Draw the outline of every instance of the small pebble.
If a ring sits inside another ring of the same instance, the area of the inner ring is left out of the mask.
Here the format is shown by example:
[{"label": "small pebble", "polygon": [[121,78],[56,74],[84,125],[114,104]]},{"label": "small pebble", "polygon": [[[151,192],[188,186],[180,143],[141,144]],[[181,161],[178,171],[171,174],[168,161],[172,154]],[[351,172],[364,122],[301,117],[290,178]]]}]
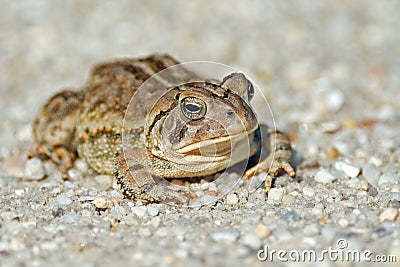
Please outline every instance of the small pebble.
[{"label": "small pebble", "polygon": [[399,177],[396,175],[392,173],[383,173],[379,179],[378,184],[380,186],[381,186],[385,184],[392,184],[390,185],[398,184],[399,182]]},{"label": "small pebble", "polygon": [[43,164],[43,166],[45,170],[46,175],[49,176],[51,175],[56,168],[56,165],[51,161],[45,161]]},{"label": "small pebble", "polygon": [[387,208],[379,214],[379,221],[382,222],[386,220],[389,221],[395,221],[397,218],[399,214],[399,209],[392,207],[388,207],[390,208]]},{"label": "small pebble", "polygon": [[332,89],[327,93],[327,97],[326,102],[327,106],[330,111],[335,112],[339,110],[343,105],[345,101],[345,98],[343,92],[338,89]]},{"label": "small pebble", "polygon": [[285,221],[299,221],[300,219],[300,215],[295,211],[291,211],[287,212],[279,218]]},{"label": "small pebble", "polygon": [[325,184],[330,183],[337,178],[332,174],[326,170],[324,169],[320,169],[322,170],[318,171],[314,178],[315,181],[321,183]]},{"label": "small pebble", "polygon": [[346,219],[342,218],[338,221],[339,226],[343,227],[347,227],[349,223]]},{"label": "small pebble", "polygon": [[17,196],[23,196],[25,192],[25,190],[23,189],[18,189],[14,191],[14,194]]},{"label": "small pebble", "polygon": [[2,212],[0,215],[1,218],[5,221],[10,221],[18,217],[18,215],[14,212],[8,211],[4,211],[6,212]]},{"label": "small pebble", "polygon": [[[320,130],[325,133],[333,133],[337,132],[340,128],[341,127],[341,123],[337,121],[330,121],[328,122],[324,122],[320,124]],[[336,152],[337,153],[338,153],[337,149],[336,149],[333,147]],[[333,150],[332,152],[334,152]]]},{"label": "small pebble", "polygon": [[69,188],[72,189],[77,187],[75,183],[72,182],[67,180],[67,181],[64,182],[64,184],[65,188]]},{"label": "small pebble", "polygon": [[360,172],[361,168],[355,165],[350,164],[345,162],[339,161],[334,164],[334,165],[336,169],[341,171],[345,173],[348,177],[353,178],[358,176]]},{"label": "small pebble", "polygon": [[318,226],[315,224],[310,224],[305,226],[303,231],[305,235],[309,236],[313,236],[318,234],[319,232]]},{"label": "small pebble", "polygon": [[327,78],[323,77],[314,81],[312,86],[315,91],[315,94],[313,94],[312,102],[317,110],[322,113],[332,112],[336,112],[341,109],[345,101],[345,97],[342,91],[333,87],[332,82]]},{"label": "small pebble", "polygon": [[134,207],[131,209],[133,213],[137,215],[139,218],[143,218],[145,215],[147,210],[146,206],[138,206]]},{"label": "small pebble", "polygon": [[68,205],[72,203],[72,199],[67,196],[63,194],[60,195],[55,198],[55,202],[58,204],[63,206]]},{"label": "small pebble", "polygon": [[110,197],[115,198],[120,198],[120,199],[124,198],[124,195],[120,192],[122,191],[117,190],[113,190],[109,193]]},{"label": "small pebble", "polygon": [[72,213],[64,215],[63,222],[68,224],[72,224],[75,223],[81,219],[81,216],[75,213]]},{"label": "small pebble", "polygon": [[302,239],[302,243],[306,244],[311,248],[317,247],[316,246],[318,243],[316,239],[311,237],[305,237]]},{"label": "small pebble", "polygon": [[78,201],[83,202],[92,201],[97,197],[93,196],[89,196],[85,195],[86,196],[82,196],[78,198]]},{"label": "small pebble", "polygon": [[155,233],[155,235],[157,235],[159,237],[163,238],[167,237],[170,232],[171,232],[169,228],[165,227],[161,227],[157,229]]},{"label": "small pebble", "polygon": [[368,183],[366,181],[358,179],[359,178],[353,178],[347,181],[347,182],[350,188],[354,188],[355,189],[367,191],[368,189]]},{"label": "small pebble", "polygon": [[382,166],[383,162],[383,160],[375,156],[372,156],[370,159],[370,163],[378,167]]},{"label": "small pebble", "polygon": [[364,177],[368,182],[369,183],[375,187],[378,185],[378,182],[381,174],[379,169],[373,164],[368,164],[363,168],[362,173]]},{"label": "small pebble", "polygon": [[259,238],[264,239],[268,237],[271,233],[271,230],[264,224],[261,223],[257,224],[254,230],[255,233]]},{"label": "small pebble", "polygon": [[207,195],[209,194],[204,194],[192,200],[191,199],[190,206],[195,207],[199,207],[203,205],[207,205],[213,203],[218,200],[218,198],[217,196]]},{"label": "small pebble", "polygon": [[287,194],[283,196],[282,199],[282,203],[287,204],[294,204],[296,202],[296,198],[292,195],[291,194]]},{"label": "small pebble", "polygon": [[226,198],[226,203],[229,205],[234,205],[238,203],[238,198],[236,194],[228,194]]},{"label": "small pebble", "polygon": [[95,181],[110,188],[112,187],[113,183],[113,177],[112,177],[108,175],[98,175],[96,176],[95,177]]},{"label": "small pebble", "polygon": [[327,160],[333,160],[337,159],[339,155],[339,151],[334,147],[332,146],[328,146],[328,147],[324,149],[324,153]]},{"label": "small pebble", "polygon": [[110,214],[111,214],[117,218],[121,218],[127,214],[125,207],[124,207],[120,205],[115,205],[113,206],[112,206],[110,210]]},{"label": "small pebble", "polygon": [[97,208],[102,209],[108,209],[112,207],[113,206],[113,202],[112,202],[111,198],[110,198],[106,196],[98,196],[100,197],[96,197],[92,202]]},{"label": "small pebble", "polygon": [[262,245],[262,241],[261,240],[257,235],[252,233],[249,233],[243,236],[243,245],[244,245],[254,250],[255,250],[259,249]]},{"label": "small pebble", "polygon": [[283,196],[285,192],[285,189],[283,188],[271,188],[269,192],[268,193],[268,199],[275,200],[273,201],[281,202]]},{"label": "small pebble", "polygon": [[74,168],[72,168],[67,171],[68,178],[72,180],[73,181],[81,180],[83,178],[82,173],[78,170]]},{"label": "small pebble", "polygon": [[148,205],[147,208],[147,213],[151,216],[153,217],[158,215],[159,214],[159,210],[157,206],[155,205]]},{"label": "small pebble", "polygon": [[35,157],[31,159],[30,159],[26,162],[24,172],[23,179],[28,180],[39,180],[45,177],[45,170],[43,164],[41,160]]},{"label": "small pebble", "polygon": [[161,220],[159,216],[157,217],[155,217],[150,220],[149,225],[150,226],[151,226],[155,229],[159,227],[160,223]]},{"label": "small pebble", "polygon": [[88,171],[88,167],[87,163],[79,158],[74,161],[74,168],[75,168],[81,172],[82,173],[87,173]]},{"label": "small pebble", "polygon": [[223,229],[225,230],[220,230],[216,231],[211,234],[211,238],[215,241],[224,241],[233,242],[237,240],[240,236],[240,232],[238,230],[234,229]]},{"label": "small pebble", "polygon": [[315,195],[315,190],[313,188],[309,186],[305,186],[302,191],[305,196],[311,198],[313,198]]}]

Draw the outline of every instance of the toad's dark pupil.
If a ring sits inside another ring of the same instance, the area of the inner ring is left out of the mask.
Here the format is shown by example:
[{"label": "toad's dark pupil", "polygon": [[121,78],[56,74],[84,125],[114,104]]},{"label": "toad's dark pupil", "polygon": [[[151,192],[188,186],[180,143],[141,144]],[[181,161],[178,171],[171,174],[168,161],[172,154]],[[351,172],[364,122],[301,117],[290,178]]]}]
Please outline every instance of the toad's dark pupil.
[{"label": "toad's dark pupil", "polygon": [[198,113],[200,110],[201,109],[200,106],[199,106],[195,104],[186,104],[185,107],[187,110],[188,111],[192,113]]}]

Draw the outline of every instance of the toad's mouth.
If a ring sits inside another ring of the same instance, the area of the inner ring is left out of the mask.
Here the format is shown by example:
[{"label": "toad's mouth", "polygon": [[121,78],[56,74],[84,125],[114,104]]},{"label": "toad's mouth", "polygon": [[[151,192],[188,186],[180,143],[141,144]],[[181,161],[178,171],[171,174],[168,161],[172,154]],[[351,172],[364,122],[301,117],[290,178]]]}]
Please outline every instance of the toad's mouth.
[{"label": "toad's mouth", "polygon": [[231,155],[233,150],[237,147],[244,145],[249,147],[251,141],[248,137],[258,128],[258,124],[254,129],[236,134],[232,134],[204,140],[181,147],[175,150],[186,158],[190,158],[197,161],[210,161],[212,158],[212,161],[220,161],[228,159]]}]

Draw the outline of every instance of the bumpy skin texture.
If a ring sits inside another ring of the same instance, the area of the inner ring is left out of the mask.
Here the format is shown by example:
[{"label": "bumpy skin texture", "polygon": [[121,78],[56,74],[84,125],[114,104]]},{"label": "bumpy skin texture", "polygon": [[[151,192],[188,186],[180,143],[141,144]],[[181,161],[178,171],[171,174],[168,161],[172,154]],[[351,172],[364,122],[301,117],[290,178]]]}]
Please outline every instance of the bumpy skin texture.
[{"label": "bumpy skin texture", "polygon": [[[256,117],[249,104],[252,94],[252,85],[243,74],[235,73],[225,77],[221,83],[207,82],[180,65],[178,61],[168,55],[153,55],[145,58],[133,59],[125,59],[99,65],[93,69],[85,87],[78,91],[65,90],[51,98],[41,110],[34,123],[34,136],[39,144],[35,154],[43,159],[48,157],[58,164],[64,171],[71,167],[76,154],[98,173],[113,174],[125,195],[132,199],[140,199],[146,202],[154,202],[158,201],[186,203],[195,196],[191,191],[181,187],[163,183],[160,177],[169,178],[179,178],[209,175],[217,172],[256,153],[260,147],[260,140],[254,136],[258,126]],[[282,133],[269,132],[271,141],[267,145],[271,153],[270,157],[246,172],[245,179],[257,173],[267,171],[266,190],[270,187],[272,180],[282,168],[292,177],[295,173],[289,162],[292,154],[290,144]],[[232,158],[232,148],[239,147],[246,142],[250,143],[248,152]],[[277,160],[272,160],[274,154]]]}]

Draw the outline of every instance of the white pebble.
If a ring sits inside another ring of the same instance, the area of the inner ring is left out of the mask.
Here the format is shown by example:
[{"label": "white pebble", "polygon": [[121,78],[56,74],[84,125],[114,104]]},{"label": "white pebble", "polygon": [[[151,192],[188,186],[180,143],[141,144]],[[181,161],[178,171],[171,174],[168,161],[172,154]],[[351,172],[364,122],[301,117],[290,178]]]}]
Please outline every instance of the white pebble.
[{"label": "white pebble", "polygon": [[334,179],[335,181],[335,176],[331,174],[331,173],[324,169],[320,169],[322,170],[318,171],[314,178],[315,181],[321,183],[326,184],[332,182]]},{"label": "white pebble", "polygon": [[24,176],[22,177],[26,180],[38,180],[42,179],[45,175],[45,170],[43,166],[43,164],[41,160],[35,157],[33,158],[28,160],[26,163],[24,171]]},{"label": "white pebble", "polygon": [[78,159],[75,160],[74,164],[74,168],[75,168],[81,172],[82,173],[87,173],[88,171],[88,166],[86,162],[78,158]]},{"label": "white pebble", "polygon": [[341,218],[338,222],[339,226],[343,227],[347,227],[348,225],[349,224],[347,220],[343,218]]},{"label": "white pebble", "polygon": [[[347,181],[348,186],[351,188],[357,189],[367,190],[368,188],[368,186],[366,182],[364,180],[364,185],[361,180],[357,178],[352,178]],[[365,185],[367,188],[365,189]]]},{"label": "white pebble", "polygon": [[159,227],[160,223],[161,220],[159,216],[157,217],[155,217],[150,220],[149,225],[151,226],[155,229]]},{"label": "white pebble", "polygon": [[147,206],[137,206],[132,208],[132,212],[138,216],[139,218],[143,218],[145,216],[147,208],[145,207]]},{"label": "white pebble", "polygon": [[99,196],[94,199],[92,203],[98,208],[101,209],[107,209],[112,207],[113,206],[113,202],[112,202],[111,198],[110,198],[106,196]]},{"label": "white pebble", "polygon": [[238,198],[236,194],[228,194],[226,198],[226,203],[229,205],[234,205],[238,203]]},{"label": "white pebble", "polygon": [[319,232],[318,226],[315,224],[309,224],[311,225],[306,225],[304,228],[303,233],[307,236],[313,236],[318,234]]},{"label": "white pebble", "polygon": [[339,89],[333,88],[332,84],[330,80],[324,77],[314,81],[313,85],[315,93],[312,99],[314,105],[319,112],[327,113],[325,112],[337,112],[343,105],[345,100],[345,96]]},{"label": "white pebble", "polygon": [[315,195],[315,191],[312,187],[306,186],[305,186],[302,191],[305,196],[311,198],[313,198]]},{"label": "white pebble", "polygon": [[224,241],[233,242],[237,240],[240,236],[240,232],[238,230],[234,229],[223,229],[225,230],[220,230],[212,233],[211,236],[211,238],[215,241]]},{"label": "white pebble", "polygon": [[92,201],[96,198],[93,196],[85,195],[80,197],[79,196],[78,201],[82,202],[91,201]]},{"label": "white pebble", "polygon": [[371,164],[373,164],[378,167],[382,166],[383,162],[383,160],[374,156],[373,155],[370,159]]},{"label": "white pebble", "polygon": [[281,201],[283,196],[285,192],[285,189],[283,188],[271,188],[269,192],[268,193],[268,199],[270,199],[279,202]]},{"label": "white pebble", "polygon": [[341,123],[338,121],[327,121],[329,122],[324,122],[320,124],[320,129],[322,132],[329,133],[335,132],[339,130],[341,126]]},{"label": "white pebble", "polygon": [[74,168],[72,168],[67,171],[68,178],[72,180],[73,181],[81,180],[83,178],[82,173],[78,170]]},{"label": "white pebble", "polygon": [[296,198],[292,195],[291,194],[287,194],[283,196],[282,199],[282,203],[287,204],[294,204],[296,202]]},{"label": "white pebble", "polygon": [[72,203],[72,199],[67,196],[63,194],[62,194],[58,196],[57,196],[55,200],[56,203],[60,205],[68,205]]},{"label": "white pebble", "polygon": [[77,187],[76,184],[73,183],[69,181],[65,181],[64,184],[65,188],[68,188],[73,189]]},{"label": "white pebble", "polygon": [[155,233],[155,235],[156,235],[161,238],[163,238],[167,237],[170,232],[170,229],[166,227],[161,227],[157,229]]},{"label": "white pebble", "polygon": [[249,247],[254,250],[258,249],[261,247],[262,243],[261,239],[255,234],[251,233],[244,235],[243,240],[243,245]]},{"label": "white pebble", "polygon": [[392,173],[383,173],[379,179],[378,184],[380,186],[381,186],[385,184],[393,184],[391,185],[398,184],[399,182],[399,177],[396,175]]},{"label": "white pebble", "polygon": [[6,243],[6,241],[2,241],[1,243],[0,241],[0,252],[8,252],[10,248],[9,249],[9,244],[8,240]]},{"label": "white pebble", "polygon": [[336,169],[344,172],[348,177],[353,178],[358,176],[360,172],[361,168],[357,166],[345,162],[339,161],[334,163],[334,165]]},{"label": "white pebble", "polygon": [[81,218],[81,216],[77,214],[73,213],[69,214],[66,214],[63,219],[63,222],[69,224],[75,223],[76,222],[80,220]]},{"label": "white pebble", "polygon": [[15,195],[18,196],[23,196],[25,192],[25,190],[23,189],[16,189],[14,192]]},{"label": "white pebble", "polygon": [[43,166],[45,170],[46,175],[49,176],[51,175],[56,168],[56,165],[51,161],[45,161],[43,164]]},{"label": "white pebble", "polygon": [[371,164],[367,164],[363,169],[362,173],[365,179],[372,185],[376,187],[378,184],[379,179],[381,174],[380,171],[375,165]]},{"label": "white pebble", "polygon": [[123,194],[118,190],[113,190],[109,193],[110,197],[114,198],[118,198],[122,199],[123,198]]},{"label": "white pebble", "polygon": [[159,210],[157,206],[155,205],[148,205],[147,208],[147,212],[150,216],[154,216],[153,217],[158,215],[159,214]]},{"label": "white pebble", "polygon": [[260,224],[257,224],[254,230],[255,233],[259,238],[264,239],[270,235],[271,234],[271,230],[264,224],[262,223],[258,223]]},{"label": "white pebble", "polygon": [[397,218],[399,214],[399,209],[392,207],[390,207],[384,210],[384,211],[380,213],[379,217],[379,221],[382,222],[386,220],[391,221],[395,221]]},{"label": "white pebble", "polygon": [[344,94],[341,91],[337,89],[332,89],[334,90],[330,90],[327,95],[327,99],[326,103],[330,111],[335,112],[339,110],[343,105],[345,100]]}]

